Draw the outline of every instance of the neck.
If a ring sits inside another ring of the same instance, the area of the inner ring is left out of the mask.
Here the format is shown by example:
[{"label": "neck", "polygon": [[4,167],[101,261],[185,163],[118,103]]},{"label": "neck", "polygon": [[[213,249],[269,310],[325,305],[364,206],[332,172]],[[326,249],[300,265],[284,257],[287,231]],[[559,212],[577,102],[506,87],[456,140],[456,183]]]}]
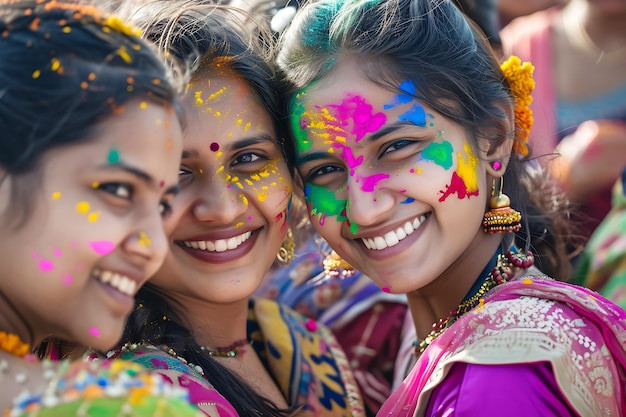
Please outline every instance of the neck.
[{"label": "neck", "polygon": [[229,346],[237,342],[247,339],[248,298],[229,303],[211,303],[201,299],[173,295],[174,299],[182,306],[181,315],[189,327],[197,343],[211,349]]},{"label": "neck", "polygon": [[491,258],[502,242],[502,236],[497,234],[491,235],[486,234],[481,231],[463,254],[445,271],[428,285],[411,293],[407,294],[408,303],[415,325],[417,337],[421,339],[426,336],[432,329],[433,324],[446,317],[459,306],[468,293]]}]

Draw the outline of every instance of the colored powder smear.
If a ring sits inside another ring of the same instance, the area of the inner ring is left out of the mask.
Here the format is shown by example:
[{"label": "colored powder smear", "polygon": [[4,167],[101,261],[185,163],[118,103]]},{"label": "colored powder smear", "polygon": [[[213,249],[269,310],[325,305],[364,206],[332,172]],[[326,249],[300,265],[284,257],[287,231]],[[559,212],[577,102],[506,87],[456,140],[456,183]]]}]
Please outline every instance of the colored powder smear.
[{"label": "colored powder smear", "polygon": [[109,241],[94,241],[89,243],[89,246],[98,254],[103,256],[108,254],[112,252],[115,248],[115,244],[113,242]]},{"label": "colored powder smear", "polygon": [[311,184],[306,184],[305,191],[306,201],[311,203],[310,215],[331,216],[337,216],[337,221],[344,221],[348,219],[345,216],[346,200],[337,199],[334,193],[326,189],[327,188]]},{"label": "colored powder smear", "polygon": [[76,210],[77,211],[82,214],[86,214],[89,210],[90,209],[90,205],[88,202],[82,201],[81,201],[75,206]]},{"label": "colored powder smear", "polygon": [[373,192],[377,183],[384,179],[389,178],[389,174],[376,174],[369,176],[360,178],[361,182],[362,180],[361,190],[365,192]]},{"label": "colored powder smear", "polygon": [[421,156],[423,160],[431,161],[447,170],[451,168],[453,163],[453,149],[452,144],[448,141],[444,141],[441,143],[431,142],[422,152]]},{"label": "colored powder smear", "polygon": [[478,196],[479,192],[478,188],[477,169],[479,164],[479,160],[475,155],[470,145],[466,142],[463,147],[468,158],[464,159],[460,153],[457,154],[458,160],[458,168],[452,175],[451,181],[445,190],[440,190],[441,195],[439,199],[440,202],[446,201],[447,197],[453,194],[457,194],[458,199],[462,199],[466,197]]},{"label": "colored powder smear", "polygon": [[390,291],[390,288],[386,287],[384,287],[380,289],[382,290],[382,291],[386,293],[390,293],[391,289]]},{"label": "colored powder smear", "polygon": [[73,277],[70,273],[66,274],[65,278],[62,284],[65,285],[70,285],[73,281]]},{"label": "colored powder smear", "polygon": [[109,164],[118,164],[120,161],[120,156],[118,148],[112,147],[107,156],[107,160]]},{"label": "colored powder smear", "polygon": [[408,80],[401,83],[399,87],[402,93],[395,95],[392,103],[386,104],[382,107],[386,109],[391,109],[395,107],[412,103],[412,104],[409,110],[399,115],[398,120],[405,122],[409,122],[422,127],[426,127],[426,120],[427,116],[433,116],[427,114],[425,110],[415,99],[417,88],[413,81]]},{"label": "colored powder smear", "polygon": [[93,336],[98,337],[100,337],[100,333],[101,334],[99,329],[94,327],[89,329],[89,333]]},{"label": "colored powder smear", "polygon": [[57,200],[60,199],[61,195],[61,193],[57,191],[52,194],[52,198],[53,200]]},{"label": "colored powder smear", "polygon": [[39,268],[44,272],[49,272],[53,270],[55,266],[54,263],[49,260],[45,259],[41,259],[38,264]]},{"label": "colored powder smear", "polygon": [[401,204],[409,204],[414,202],[415,200],[414,198],[408,197],[408,198],[400,203]]}]

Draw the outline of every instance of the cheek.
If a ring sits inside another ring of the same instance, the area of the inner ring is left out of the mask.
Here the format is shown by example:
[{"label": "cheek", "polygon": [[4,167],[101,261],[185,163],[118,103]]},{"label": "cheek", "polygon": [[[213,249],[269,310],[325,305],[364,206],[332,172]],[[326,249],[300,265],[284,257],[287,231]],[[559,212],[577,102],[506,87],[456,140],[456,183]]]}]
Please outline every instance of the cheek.
[{"label": "cheek", "polygon": [[309,215],[311,219],[320,225],[324,225],[326,218],[332,218],[338,222],[347,221],[346,212],[347,200],[337,198],[337,194],[324,187],[311,184],[305,185],[305,194]]}]

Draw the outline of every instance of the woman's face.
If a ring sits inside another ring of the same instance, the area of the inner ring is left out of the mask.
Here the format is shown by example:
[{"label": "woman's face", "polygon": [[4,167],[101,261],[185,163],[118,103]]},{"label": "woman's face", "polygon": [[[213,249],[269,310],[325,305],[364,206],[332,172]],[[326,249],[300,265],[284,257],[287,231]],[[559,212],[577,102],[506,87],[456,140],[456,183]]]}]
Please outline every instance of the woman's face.
[{"label": "woman's face", "polygon": [[409,80],[398,86],[408,94],[396,94],[366,80],[355,71],[354,63],[344,62],[337,65],[330,76],[296,95],[291,109],[292,127],[296,143],[298,169],[303,177],[309,215],[315,229],[343,258],[370,277],[385,291],[403,294],[423,287],[447,270],[482,234],[481,223],[490,189],[487,185],[486,162],[473,151],[470,138],[462,127],[414,100],[410,94],[415,92],[415,85]]},{"label": "woman's face", "polygon": [[245,81],[229,72],[206,76],[191,83],[183,101],[188,117],[188,129],[184,138],[183,156],[179,174],[181,191],[175,202],[173,215],[166,228],[172,230],[169,252],[163,266],[150,282],[172,295],[179,295],[216,303],[224,303],[246,299],[256,290],[274,260],[286,233],[288,210],[292,189],[292,180],[277,139],[273,120],[265,107]]},{"label": "woman's face", "polygon": [[8,313],[8,305],[0,306],[4,313],[19,315],[31,332],[29,340],[37,344],[44,336],[51,335],[106,351],[121,338],[125,318],[133,308],[135,292],[160,266],[168,249],[162,220],[169,215],[169,203],[176,189],[179,158],[182,147],[181,129],[173,110],[148,102],[131,101],[124,106],[123,112],[113,115],[98,124],[89,141],[53,149],[44,155],[37,171],[20,181],[19,186],[29,194],[33,211],[22,225],[18,223],[20,207],[9,207],[11,187],[17,185],[18,179],[9,175],[0,185],[0,224],[2,236],[0,250],[8,261],[4,263],[0,290],[16,311]]}]

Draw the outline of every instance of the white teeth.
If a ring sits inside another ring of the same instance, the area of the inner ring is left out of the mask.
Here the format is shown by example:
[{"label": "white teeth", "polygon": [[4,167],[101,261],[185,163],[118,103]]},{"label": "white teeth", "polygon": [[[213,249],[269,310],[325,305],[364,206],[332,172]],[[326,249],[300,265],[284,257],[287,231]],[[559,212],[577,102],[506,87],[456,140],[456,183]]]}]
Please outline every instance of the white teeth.
[{"label": "white teeth", "polygon": [[94,270],[93,274],[99,281],[112,287],[116,289],[122,293],[130,296],[134,296],[137,288],[137,282],[125,276],[111,271],[105,270]]},{"label": "white teeth", "polygon": [[386,248],[395,246],[402,240],[419,228],[426,218],[426,216],[422,215],[411,222],[407,221],[403,226],[387,233],[383,237],[379,236],[372,238],[361,238],[366,248],[373,250],[382,250]]},{"label": "white teeth", "polygon": [[244,242],[250,238],[252,232],[247,232],[240,235],[227,239],[221,239],[213,241],[183,241],[183,243],[186,247],[190,247],[196,249],[204,250],[212,252],[223,252],[227,250],[235,249],[239,246]]}]

